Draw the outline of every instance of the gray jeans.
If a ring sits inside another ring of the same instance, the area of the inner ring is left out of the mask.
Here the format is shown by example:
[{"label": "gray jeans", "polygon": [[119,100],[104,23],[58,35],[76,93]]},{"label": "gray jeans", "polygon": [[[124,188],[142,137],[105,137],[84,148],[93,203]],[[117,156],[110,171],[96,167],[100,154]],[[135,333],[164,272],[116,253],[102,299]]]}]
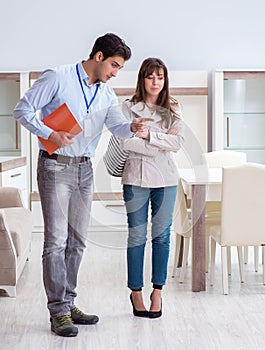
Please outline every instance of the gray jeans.
[{"label": "gray jeans", "polygon": [[86,241],[90,215],[93,192],[93,172],[92,165],[90,160],[76,164],[64,164],[52,159],[38,157],[38,165],[37,176],[44,221],[44,231],[43,266],[43,275],[44,285],[48,301],[48,307],[51,316],[57,316],[70,314],[70,309],[74,307],[74,299],[76,295],[77,276],[83,253],[86,246]]}]

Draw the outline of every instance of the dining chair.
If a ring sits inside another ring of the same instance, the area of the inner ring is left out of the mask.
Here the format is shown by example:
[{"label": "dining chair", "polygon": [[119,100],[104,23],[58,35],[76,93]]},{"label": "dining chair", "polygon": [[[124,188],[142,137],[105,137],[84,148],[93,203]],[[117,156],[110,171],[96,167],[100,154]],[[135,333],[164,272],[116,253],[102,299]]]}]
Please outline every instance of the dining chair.
[{"label": "dining chair", "polygon": [[[263,218],[265,210],[265,164],[247,163],[233,167],[224,167],[223,171],[221,209],[221,219],[220,224],[209,225],[208,229],[211,239],[210,283],[213,285],[214,280],[215,262],[216,242],[221,246],[221,257],[222,273],[223,293],[228,295],[227,249],[232,246],[236,246],[238,251],[238,258],[241,283],[244,281],[244,267],[242,253],[242,247],[247,246],[253,246],[257,247],[262,246],[262,253],[263,259],[265,252],[264,248],[265,242],[265,222]],[[264,265],[263,266],[263,284],[265,284],[265,280]]]},{"label": "dining chair", "polygon": [[[174,209],[173,222],[172,226],[175,233],[175,250],[173,266],[172,275],[173,279],[177,270],[178,263],[180,259],[181,253],[181,242],[183,237],[183,254],[179,278],[179,283],[183,283],[186,272],[186,268],[188,264],[188,258],[190,243],[192,235],[191,209],[188,197],[181,180],[179,180],[178,184],[177,195]],[[220,217],[219,202],[213,202],[210,207],[210,211],[208,208],[208,203],[206,203],[205,214],[205,225],[206,233],[208,230],[208,224],[220,223]],[[208,268],[207,266],[206,272],[208,272]]]},{"label": "dining chair", "polygon": [[[203,164],[207,165],[208,168],[220,168],[228,166],[234,166],[244,164],[247,162],[247,157],[246,153],[237,151],[229,150],[219,150],[215,151],[202,153],[201,158]],[[221,195],[221,191],[222,185],[211,185],[207,190],[207,208],[208,216],[220,216],[220,210],[221,202],[220,204]],[[208,230],[206,230],[206,270],[208,270],[209,262],[209,239]],[[228,271],[231,275],[231,253],[228,248]],[[255,270],[257,271],[258,266],[257,257],[259,252],[255,251]],[[245,263],[247,263],[248,251],[248,247],[245,247],[244,257],[245,259]]]},{"label": "dining chair", "polygon": [[229,150],[217,150],[219,151],[206,152],[201,155],[202,159],[202,163],[207,165],[212,168],[217,167],[232,166],[246,163],[247,162],[247,158],[246,153],[237,151]]},{"label": "dining chair", "polygon": [[183,185],[180,179],[178,183],[177,194],[173,216],[173,222],[172,226],[175,233],[175,250],[173,268],[172,273],[172,277],[174,278],[181,252],[181,242],[183,237],[183,254],[179,282],[183,283],[186,271],[186,266],[187,266],[190,241],[192,233],[191,216],[191,212],[187,202],[187,197],[184,191]]},{"label": "dining chair", "polygon": [[[176,239],[174,261],[173,266],[172,277],[175,277],[175,273],[177,269],[179,258],[182,236],[183,238],[183,260],[180,273],[179,282],[183,284],[188,258],[188,254],[192,230],[187,228],[187,222],[191,223],[190,195],[189,190],[181,181],[178,187],[178,191],[177,195],[173,221],[173,229],[176,234]],[[206,244],[205,248],[206,268],[206,272],[208,272],[209,262],[209,241],[208,226],[214,223],[220,223],[221,193],[221,185],[211,185],[207,190],[207,195],[205,211],[205,218]],[[245,164],[247,160],[246,153],[229,150],[221,150],[219,151],[215,151],[202,153],[201,158],[201,163],[209,168],[220,168],[225,166]],[[228,248],[228,271],[231,275],[231,254]],[[255,251],[255,271],[258,265],[257,260],[258,253]],[[245,257],[247,257],[247,246],[245,249]]]}]

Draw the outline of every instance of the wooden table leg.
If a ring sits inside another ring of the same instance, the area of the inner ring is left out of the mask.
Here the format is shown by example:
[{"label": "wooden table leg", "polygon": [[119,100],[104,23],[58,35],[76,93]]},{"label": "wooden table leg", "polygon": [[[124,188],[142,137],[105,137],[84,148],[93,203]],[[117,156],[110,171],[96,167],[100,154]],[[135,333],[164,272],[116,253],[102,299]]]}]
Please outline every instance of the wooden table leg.
[{"label": "wooden table leg", "polygon": [[193,227],[192,242],[192,292],[206,291],[205,260],[205,185],[192,185],[192,200],[191,204],[192,208],[192,223]]}]

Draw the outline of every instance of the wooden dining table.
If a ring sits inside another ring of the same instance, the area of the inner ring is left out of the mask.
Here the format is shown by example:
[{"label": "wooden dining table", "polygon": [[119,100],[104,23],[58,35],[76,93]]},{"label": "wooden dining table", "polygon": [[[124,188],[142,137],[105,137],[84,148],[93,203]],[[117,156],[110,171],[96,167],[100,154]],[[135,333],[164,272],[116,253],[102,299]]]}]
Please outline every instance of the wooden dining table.
[{"label": "wooden dining table", "polygon": [[205,205],[207,200],[215,201],[220,200],[220,193],[216,194],[215,198],[208,198],[208,190],[212,190],[215,188],[220,190],[220,186],[222,183],[222,168],[209,168],[203,165],[202,166],[198,165],[190,168],[179,168],[179,176],[182,182],[188,198],[190,198],[191,202],[192,237],[192,292],[206,291],[206,281],[205,250]]}]

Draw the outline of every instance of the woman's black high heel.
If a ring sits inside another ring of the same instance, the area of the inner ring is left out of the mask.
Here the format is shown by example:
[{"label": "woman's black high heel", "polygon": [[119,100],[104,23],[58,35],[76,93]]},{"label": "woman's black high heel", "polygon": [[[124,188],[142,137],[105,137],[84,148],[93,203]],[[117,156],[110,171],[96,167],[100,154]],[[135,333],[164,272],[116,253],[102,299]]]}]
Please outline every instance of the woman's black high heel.
[{"label": "woman's black high heel", "polygon": [[[149,318],[153,319],[158,318],[162,316],[162,297],[161,300],[161,307],[159,311],[149,311]],[[151,301],[152,299],[152,294],[151,292],[150,299]]]},{"label": "woman's black high heel", "polygon": [[147,310],[143,311],[142,311],[135,309],[135,307],[133,303],[132,294],[131,292],[130,296],[130,300],[133,308],[133,315],[139,317],[147,317],[148,319],[149,315],[149,312]]}]

